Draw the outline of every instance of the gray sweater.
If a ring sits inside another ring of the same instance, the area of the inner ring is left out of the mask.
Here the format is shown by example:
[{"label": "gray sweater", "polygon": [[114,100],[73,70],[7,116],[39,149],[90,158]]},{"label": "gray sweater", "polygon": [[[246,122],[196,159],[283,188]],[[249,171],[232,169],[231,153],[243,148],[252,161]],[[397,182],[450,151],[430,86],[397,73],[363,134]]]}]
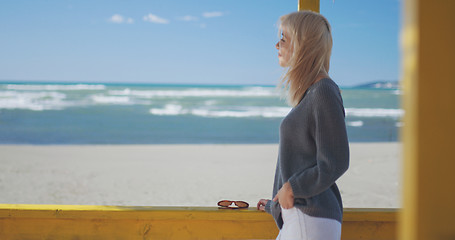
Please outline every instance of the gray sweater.
[{"label": "gray sweater", "polygon": [[[280,127],[280,135],[279,150],[273,190],[274,197],[284,184],[289,181],[294,194],[294,205],[304,213],[311,216],[334,219],[341,223],[343,211],[341,195],[335,182],[349,167],[349,148],[346,130],[344,108],[339,88],[331,79],[325,78],[313,84],[306,92],[299,104],[291,110],[287,116],[282,120]],[[279,228],[282,228],[281,208],[278,202],[269,201],[264,209],[273,216]]]}]

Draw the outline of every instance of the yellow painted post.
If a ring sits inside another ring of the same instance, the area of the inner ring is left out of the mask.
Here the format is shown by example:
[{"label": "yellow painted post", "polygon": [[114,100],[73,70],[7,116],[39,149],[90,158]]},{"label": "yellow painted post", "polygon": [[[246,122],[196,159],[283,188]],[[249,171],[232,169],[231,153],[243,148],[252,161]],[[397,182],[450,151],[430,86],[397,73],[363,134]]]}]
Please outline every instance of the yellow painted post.
[{"label": "yellow painted post", "polygon": [[320,13],[320,1],[318,0],[299,0],[298,3],[298,11],[307,10],[309,10]]},{"label": "yellow painted post", "polygon": [[439,239],[455,239],[455,112],[455,1],[449,0],[405,0],[403,11],[402,47],[403,57],[402,69],[403,75],[403,100],[405,112],[403,132],[404,159],[403,190],[403,209],[400,219],[400,228],[399,235],[400,239],[424,240]]}]

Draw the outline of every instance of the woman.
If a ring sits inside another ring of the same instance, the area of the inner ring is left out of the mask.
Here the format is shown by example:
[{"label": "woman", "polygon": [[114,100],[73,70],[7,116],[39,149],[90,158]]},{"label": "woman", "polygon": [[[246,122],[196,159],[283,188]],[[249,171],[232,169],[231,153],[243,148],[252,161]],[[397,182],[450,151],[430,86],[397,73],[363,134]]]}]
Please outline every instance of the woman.
[{"label": "woman", "polygon": [[344,109],[339,88],[329,77],[328,73],[332,44],[331,29],[329,23],[322,15],[309,11],[299,11],[280,17],[280,29],[283,36],[276,45],[280,66],[289,68],[283,78],[283,84],[287,91],[288,102],[294,107],[283,120],[280,126],[280,133],[279,154],[277,162],[273,192],[273,200],[261,199],[257,205],[257,209],[271,213],[281,231],[276,239],[319,239],[323,240],[340,239],[343,206],[340,193],[335,182],[348,168],[349,162],[349,148],[344,118]]}]

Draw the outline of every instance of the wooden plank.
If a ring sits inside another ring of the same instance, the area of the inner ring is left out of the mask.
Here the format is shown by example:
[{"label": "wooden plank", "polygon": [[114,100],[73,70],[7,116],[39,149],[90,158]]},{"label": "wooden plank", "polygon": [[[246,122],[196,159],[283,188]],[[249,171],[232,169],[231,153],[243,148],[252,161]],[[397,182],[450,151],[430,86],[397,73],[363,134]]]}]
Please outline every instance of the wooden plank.
[{"label": "wooden plank", "polygon": [[[30,205],[2,204],[0,208],[0,239],[131,239],[274,239],[278,233],[278,229],[270,215],[251,208],[247,210],[225,210],[212,207],[157,207],[101,206],[44,205]],[[345,209],[345,214],[343,226],[343,239],[395,239],[397,209]]]}]

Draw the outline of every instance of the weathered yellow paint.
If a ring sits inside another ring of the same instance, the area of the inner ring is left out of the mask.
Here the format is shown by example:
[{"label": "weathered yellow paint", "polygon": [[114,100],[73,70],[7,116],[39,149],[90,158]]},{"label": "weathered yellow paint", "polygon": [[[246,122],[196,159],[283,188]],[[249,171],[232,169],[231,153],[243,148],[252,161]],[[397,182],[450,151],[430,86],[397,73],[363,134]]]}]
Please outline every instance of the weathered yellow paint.
[{"label": "weathered yellow paint", "polygon": [[135,239],[230,239],[249,238],[263,239],[276,234],[276,226],[269,216],[261,212],[249,210],[220,210],[216,208],[176,207],[132,207],[110,206],[73,206],[39,205],[0,205],[0,239]]},{"label": "weathered yellow paint", "polygon": [[307,10],[309,10],[320,13],[320,1],[318,0],[299,0],[298,3],[298,11]]},{"label": "weathered yellow paint", "polygon": [[[274,239],[278,235],[278,230],[272,218],[269,214],[252,209],[246,210],[228,210],[211,207],[144,207],[112,206],[81,206],[59,205],[26,205],[4,204],[0,206],[0,239],[96,239],[100,240],[107,239]],[[396,209],[346,209],[343,226],[343,239],[394,239],[396,230]]]},{"label": "weathered yellow paint", "polygon": [[406,0],[403,9],[402,51],[403,51],[402,75],[404,92],[403,99],[405,112],[403,132],[404,159],[403,198],[403,213],[400,218],[400,238],[417,240],[440,239],[455,239],[455,193],[453,185],[455,181],[455,152],[453,148],[455,144],[455,64],[455,1],[449,0]]}]

